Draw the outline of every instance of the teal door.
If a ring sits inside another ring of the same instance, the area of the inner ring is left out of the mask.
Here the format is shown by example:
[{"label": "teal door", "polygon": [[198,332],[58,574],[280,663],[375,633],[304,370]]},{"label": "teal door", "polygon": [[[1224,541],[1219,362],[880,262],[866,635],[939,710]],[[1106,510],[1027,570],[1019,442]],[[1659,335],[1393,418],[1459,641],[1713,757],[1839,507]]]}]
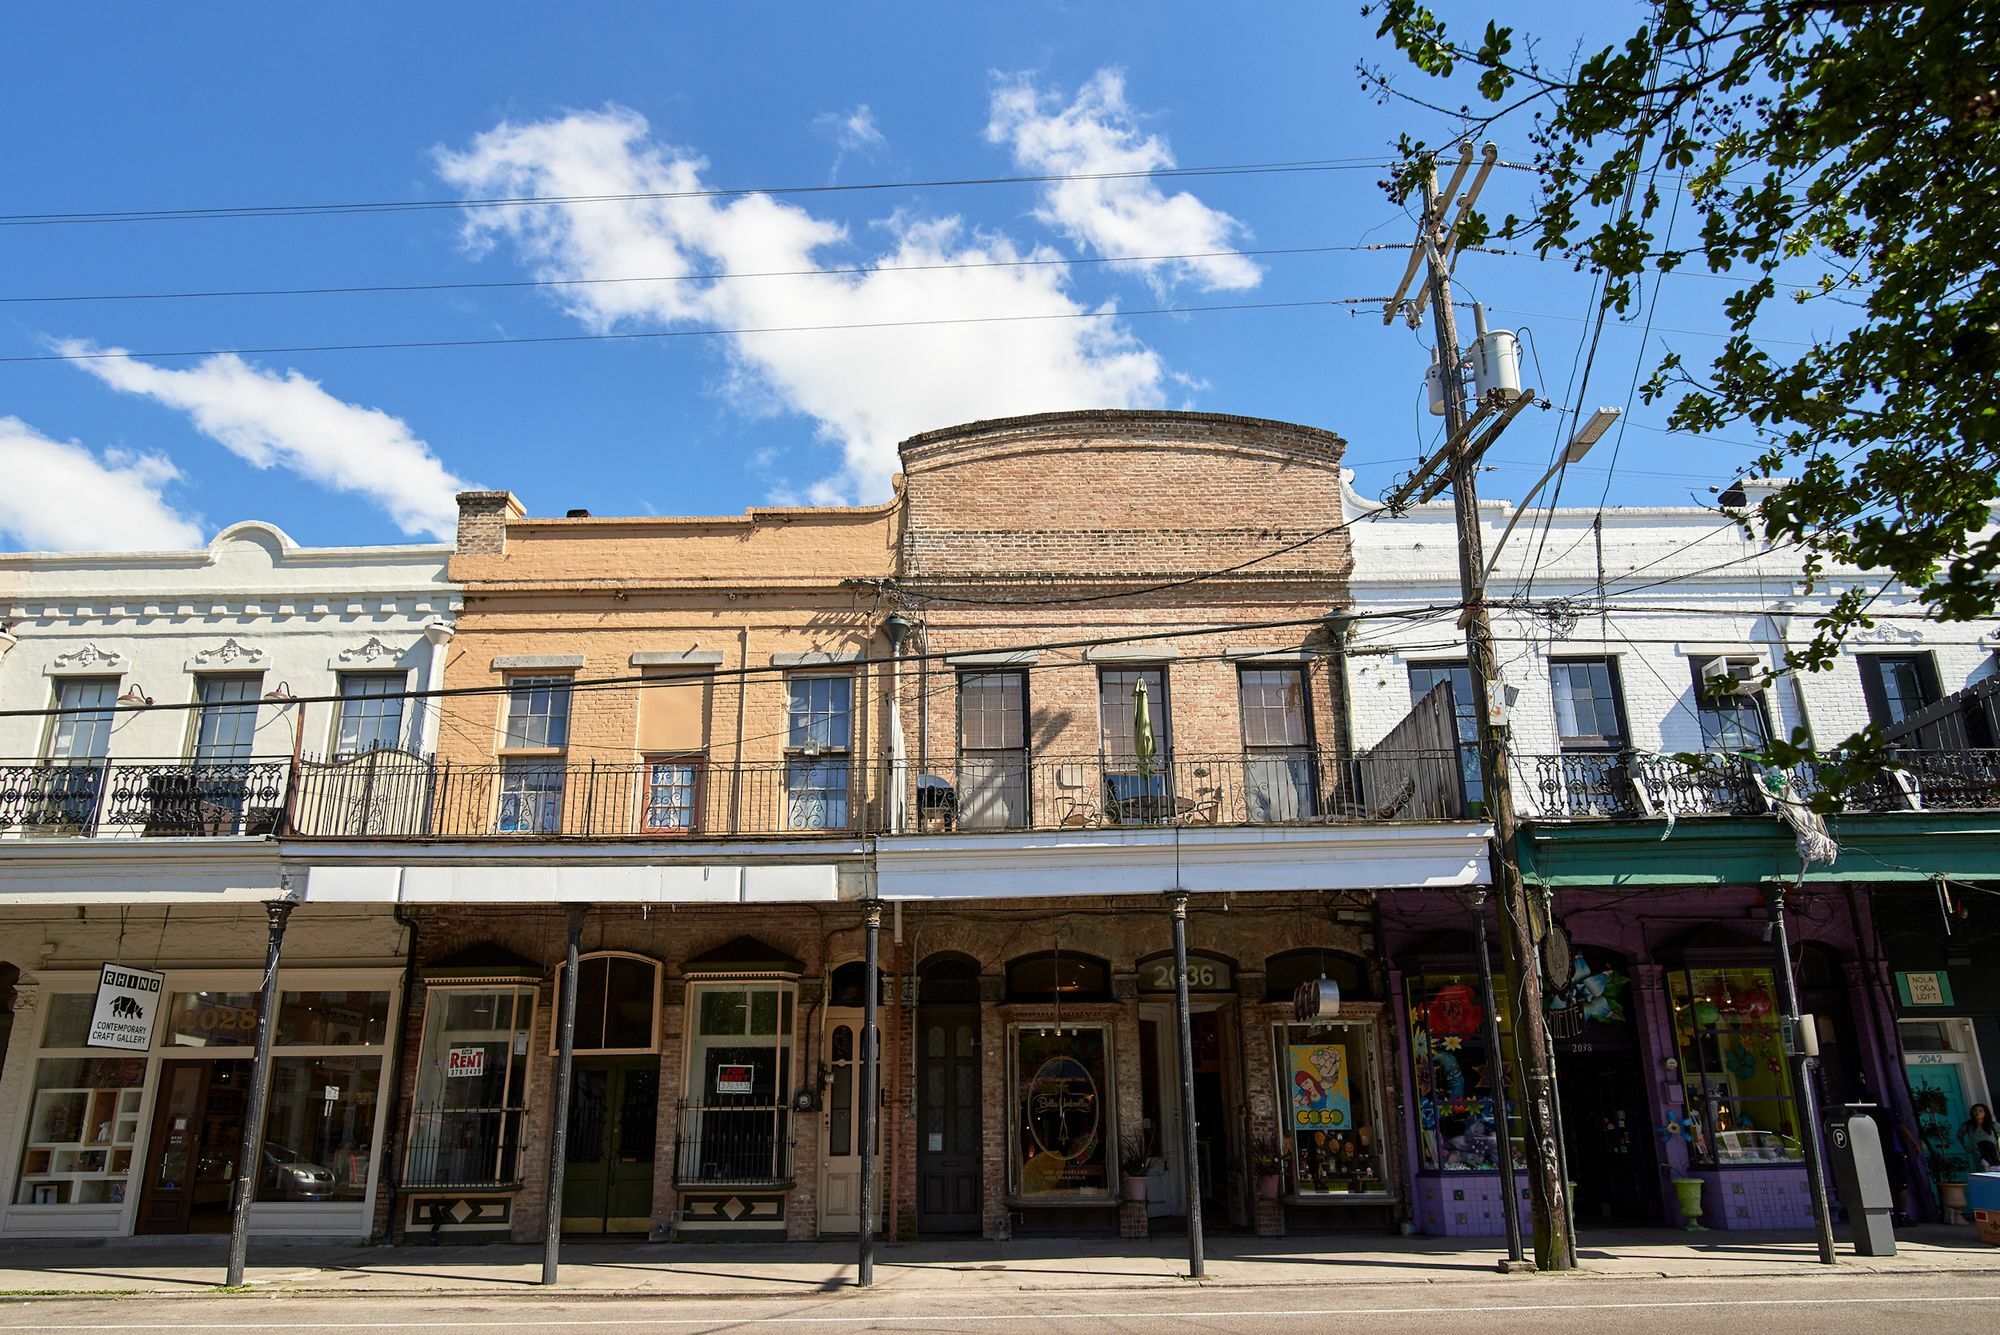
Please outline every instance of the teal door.
[{"label": "teal door", "polygon": [[1945,1181],[1963,1181],[1971,1168],[1969,1152],[1958,1141],[1958,1131],[1967,1118],[1968,1102],[1961,1066],[1953,1060],[1919,1060],[1906,1061],[1906,1075],[1933,1185]]},{"label": "teal door", "polygon": [[573,1065],[563,1198],[563,1231],[577,1234],[646,1233],[650,1230],[657,1119],[658,1057],[579,1059]]}]

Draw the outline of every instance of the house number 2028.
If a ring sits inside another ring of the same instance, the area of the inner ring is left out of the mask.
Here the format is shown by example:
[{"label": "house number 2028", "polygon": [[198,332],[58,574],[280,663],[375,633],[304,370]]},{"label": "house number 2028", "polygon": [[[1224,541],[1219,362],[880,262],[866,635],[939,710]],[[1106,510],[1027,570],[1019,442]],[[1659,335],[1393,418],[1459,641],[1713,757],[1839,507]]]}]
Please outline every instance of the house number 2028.
[{"label": "house number 2028", "polygon": [[[1188,981],[1191,990],[1227,990],[1231,984],[1230,971],[1227,965],[1210,960],[1189,960]],[[1145,991],[1173,991],[1175,987],[1174,968],[1171,960],[1152,961],[1146,965],[1143,980]]]}]

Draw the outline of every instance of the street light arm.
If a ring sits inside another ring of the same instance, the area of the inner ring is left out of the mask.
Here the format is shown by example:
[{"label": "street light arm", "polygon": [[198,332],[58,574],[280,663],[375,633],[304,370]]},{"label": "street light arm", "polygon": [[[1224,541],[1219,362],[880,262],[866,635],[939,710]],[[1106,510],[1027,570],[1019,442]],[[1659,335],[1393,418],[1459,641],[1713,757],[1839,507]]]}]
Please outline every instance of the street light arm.
[{"label": "street light arm", "polygon": [[1566,459],[1559,462],[1542,475],[1522,498],[1496,544],[1488,564],[1479,581],[1478,592],[1483,595],[1497,567],[1500,555],[1516,526],[1529,507],[1528,502],[1561,471],[1568,465]]}]

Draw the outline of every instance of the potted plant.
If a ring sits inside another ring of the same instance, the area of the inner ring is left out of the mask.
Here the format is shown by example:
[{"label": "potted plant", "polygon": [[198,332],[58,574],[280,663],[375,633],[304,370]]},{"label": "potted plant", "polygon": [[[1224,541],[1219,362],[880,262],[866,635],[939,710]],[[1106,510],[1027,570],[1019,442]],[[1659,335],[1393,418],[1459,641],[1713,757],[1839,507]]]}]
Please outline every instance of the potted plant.
[{"label": "potted plant", "polygon": [[1266,1200],[1279,1200],[1282,1189],[1281,1162],[1274,1144],[1267,1142],[1256,1148],[1252,1155],[1252,1170],[1256,1178],[1259,1198]]},{"label": "potted plant", "polygon": [[1120,1139],[1119,1158],[1125,1200],[1133,1202],[1144,1202],[1148,1199],[1147,1179],[1152,1159],[1149,1143],[1144,1135],[1128,1135]]},{"label": "potted plant", "polygon": [[1966,1175],[1969,1169],[1968,1160],[1962,1156],[1934,1152],[1930,1157],[1929,1167],[1934,1179],[1938,1184],[1940,1205],[1957,1220],[1962,1220],[1968,1208]]}]

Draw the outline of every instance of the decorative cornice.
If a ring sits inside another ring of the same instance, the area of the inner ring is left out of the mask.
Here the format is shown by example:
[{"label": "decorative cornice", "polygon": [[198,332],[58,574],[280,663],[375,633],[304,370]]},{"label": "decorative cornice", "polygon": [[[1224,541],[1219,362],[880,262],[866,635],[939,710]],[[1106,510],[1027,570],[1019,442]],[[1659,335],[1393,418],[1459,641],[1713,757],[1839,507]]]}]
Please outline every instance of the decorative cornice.
[{"label": "decorative cornice", "polygon": [[401,651],[390,649],[378,636],[371,636],[363,643],[353,648],[340,651],[336,656],[338,663],[344,665],[394,663],[400,659]]},{"label": "decorative cornice", "polygon": [[211,669],[216,667],[261,666],[266,656],[264,649],[244,645],[232,637],[215,647],[197,652],[190,661],[191,670]]},{"label": "decorative cornice", "polygon": [[101,648],[92,640],[67,653],[58,655],[52,661],[49,669],[50,673],[101,671],[121,668],[125,662],[125,656],[115,651],[108,651]]}]

